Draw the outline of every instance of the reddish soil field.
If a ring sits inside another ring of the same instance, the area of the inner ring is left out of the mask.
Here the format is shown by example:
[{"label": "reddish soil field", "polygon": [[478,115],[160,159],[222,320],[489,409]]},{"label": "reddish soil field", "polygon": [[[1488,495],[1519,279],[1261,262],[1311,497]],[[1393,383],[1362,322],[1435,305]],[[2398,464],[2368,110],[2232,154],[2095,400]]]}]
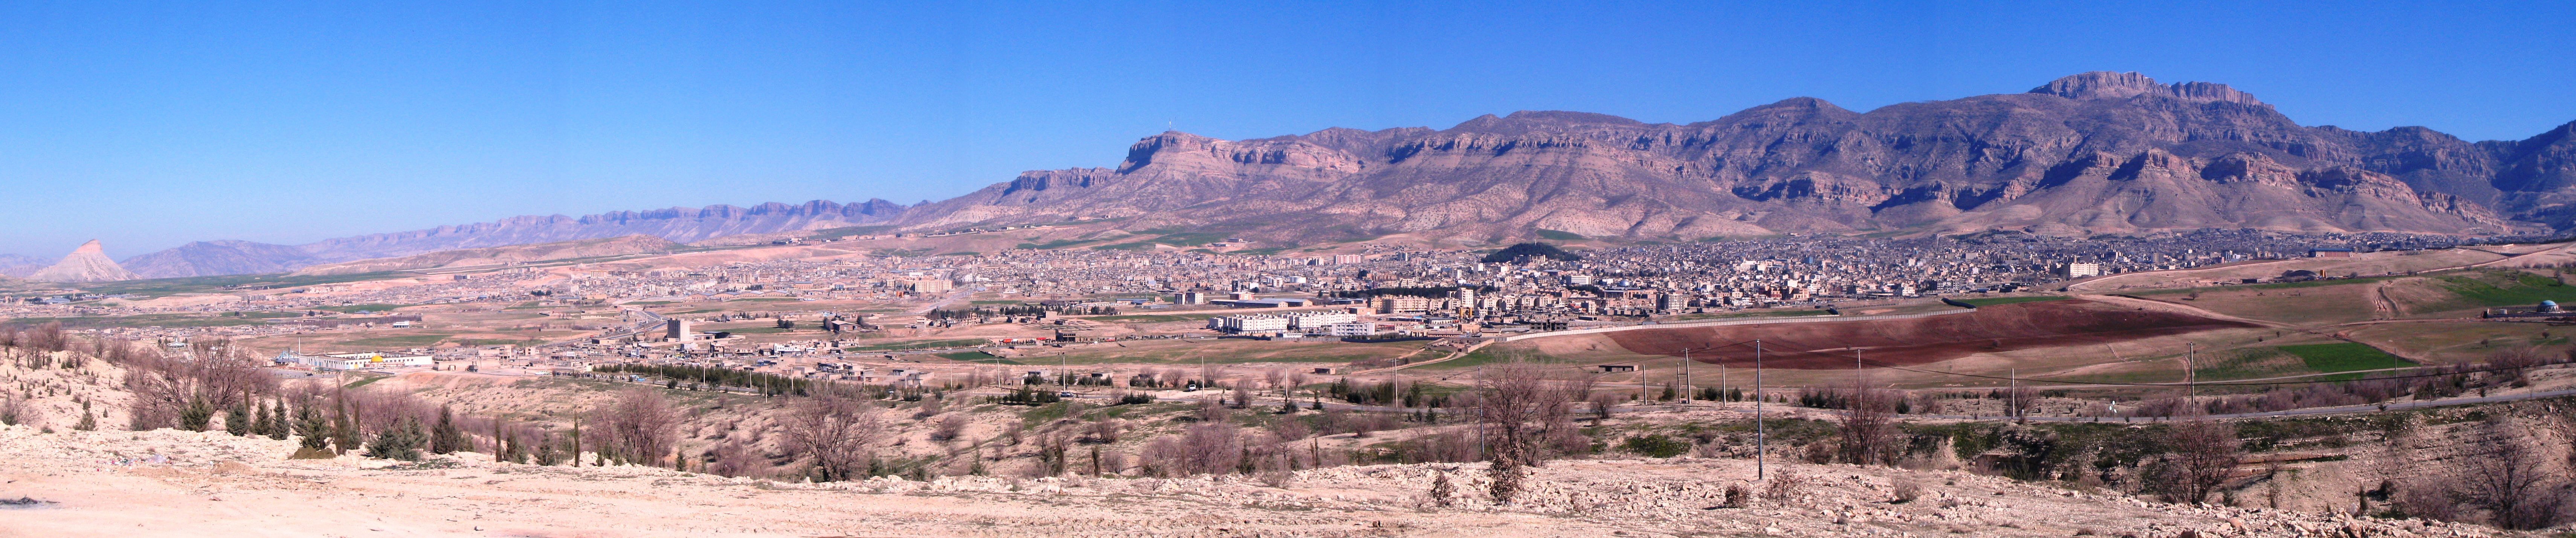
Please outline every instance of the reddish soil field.
[{"label": "reddish soil field", "polygon": [[1711,351],[1693,350],[1695,362],[1751,365],[1754,361],[1751,340],[1763,340],[1765,368],[1831,369],[1852,367],[1852,347],[1863,348],[1862,357],[1872,364],[1916,365],[1964,357],[1975,353],[2105,343],[2217,329],[2251,327],[2257,325],[2170,312],[2130,310],[2092,301],[2065,300],[1986,306],[1968,313],[1890,320],[1766,324],[1620,331],[1604,335],[1632,353],[1681,356],[1684,347],[1702,348],[1743,342],[1747,344]]}]

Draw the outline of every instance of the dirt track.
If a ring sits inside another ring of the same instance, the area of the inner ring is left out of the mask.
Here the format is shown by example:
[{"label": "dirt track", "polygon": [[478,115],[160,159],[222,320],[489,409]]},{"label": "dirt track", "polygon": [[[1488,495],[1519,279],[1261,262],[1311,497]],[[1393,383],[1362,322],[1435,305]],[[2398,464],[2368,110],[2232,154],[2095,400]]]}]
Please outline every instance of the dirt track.
[{"label": "dirt track", "polygon": [[[2198,316],[2168,310],[2126,309],[2099,301],[2072,299],[2059,301],[1987,306],[1966,314],[1891,320],[1769,324],[1635,330],[1605,334],[1622,348],[1641,354],[1681,356],[1684,347],[1695,348],[1763,340],[1765,367],[1801,369],[1850,368],[1855,347],[1873,364],[1915,365],[1954,359],[1977,353],[2116,342],[2216,329],[2260,327],[2251,323]],[[1751,365],[1754,361],[1751,346],[1735,346],[1715,351],[1694,351],[1696,362]]]}]

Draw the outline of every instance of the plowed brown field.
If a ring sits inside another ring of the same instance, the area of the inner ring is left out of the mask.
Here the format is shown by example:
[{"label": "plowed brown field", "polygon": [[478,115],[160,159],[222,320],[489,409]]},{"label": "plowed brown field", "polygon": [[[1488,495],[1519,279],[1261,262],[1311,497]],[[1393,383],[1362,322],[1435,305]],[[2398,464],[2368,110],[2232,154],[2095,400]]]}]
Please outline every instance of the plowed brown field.
[{"label": "plowed brown field", "polygon": [[2170,312],[2126,309],[2096,301],[2068,300],[1987,306],[1966,313],[1915,318],[1629,330],[1605,334],[1619,346],[1640,354],[1681,356],[1685,347],[1692,348],[1695,362],[1751,365],[1754,361],[1752,345],[1735,345],[1708,352],[1697,349],[1762,340],[1765,368],[1822,369],[1851,368],[1854,347],[1873,365],[1916,365],[1958,358],[1977,353],[2115,342],[2216,329],[2258,327],[2249,323]]}]

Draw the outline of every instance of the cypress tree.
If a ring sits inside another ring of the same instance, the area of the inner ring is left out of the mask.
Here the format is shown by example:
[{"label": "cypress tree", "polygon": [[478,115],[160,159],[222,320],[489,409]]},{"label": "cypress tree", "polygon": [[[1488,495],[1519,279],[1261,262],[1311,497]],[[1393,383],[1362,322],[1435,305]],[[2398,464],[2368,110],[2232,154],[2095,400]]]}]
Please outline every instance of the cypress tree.
[{"label": "cypress tree", "polygon": [[247,436],[253,432],[254,425],[246,403],[240,403],[229,407],[226,412],[224,420],[224,428],[226,432],[235,436]]},{"label": "cypress tree", "polygon": [[582,450],[580,432],[580,421],[576,417],[573,422],[570,437],[571,448],[570,452],[571,464],[575,467],[580,467]]}]

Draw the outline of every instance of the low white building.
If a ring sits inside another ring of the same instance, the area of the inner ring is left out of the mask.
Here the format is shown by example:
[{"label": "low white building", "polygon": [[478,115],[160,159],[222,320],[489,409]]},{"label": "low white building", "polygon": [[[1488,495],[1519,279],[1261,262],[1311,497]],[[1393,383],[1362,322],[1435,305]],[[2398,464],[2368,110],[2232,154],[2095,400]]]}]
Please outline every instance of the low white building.
[{"label": "low white building", "polygon": [[318,370],[341,371],[381,368],[412,367],[431,367],[434,359],[430,356],[388,352],[369,352],[315,355],[307,355],[291,351],[279,353],[275,359],[275,363],[304,365]]}]

